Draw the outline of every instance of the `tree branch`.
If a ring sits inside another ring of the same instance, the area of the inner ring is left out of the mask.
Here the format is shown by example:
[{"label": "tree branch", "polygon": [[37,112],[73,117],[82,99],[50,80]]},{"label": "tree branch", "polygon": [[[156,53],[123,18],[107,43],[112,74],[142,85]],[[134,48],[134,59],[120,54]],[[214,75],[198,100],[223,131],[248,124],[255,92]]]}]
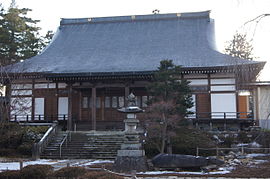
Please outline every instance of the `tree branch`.
[{"label": "tree branch", "polygon": [[[244,25],[248,24],[248,23],[256,21],[257,24],[262,18],[263,18],[267,16],[270,16],[270,14],[262,14],[258,16],[253,19],[250,20],[244,23]],[[258,20],[257,21],[257,19],[258,19]]]}]

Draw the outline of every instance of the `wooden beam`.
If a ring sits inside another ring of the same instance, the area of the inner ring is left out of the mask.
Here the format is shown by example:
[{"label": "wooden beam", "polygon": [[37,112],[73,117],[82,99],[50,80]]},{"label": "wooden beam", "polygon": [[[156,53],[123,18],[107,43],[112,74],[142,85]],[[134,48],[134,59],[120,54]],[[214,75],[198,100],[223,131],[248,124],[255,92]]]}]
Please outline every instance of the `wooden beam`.
[{"label": "wooden beam", "polygon": [[92,119],[92,130],[96,130],[96,87],[93,87],[91,93],[92,94],[91,97],[92,102],[91,105],[92,103],[91,109],[92,109],[91,113]]},{"label": "wooden beam", "polygon": [[[115,87],[121,87],[123,88],[127,86],[123,83],[125,82],[122,83],[106,83],[92,84],[86,83],[88,84],[83,84],[80,86],[73,86],[73,89],[82,89],[89,88],[89,89],[94,87],[99,88]],[[144,87],[148,85],[150,83],[148,82],[136,82],[133,84],[129,84],[129,87]]]}]

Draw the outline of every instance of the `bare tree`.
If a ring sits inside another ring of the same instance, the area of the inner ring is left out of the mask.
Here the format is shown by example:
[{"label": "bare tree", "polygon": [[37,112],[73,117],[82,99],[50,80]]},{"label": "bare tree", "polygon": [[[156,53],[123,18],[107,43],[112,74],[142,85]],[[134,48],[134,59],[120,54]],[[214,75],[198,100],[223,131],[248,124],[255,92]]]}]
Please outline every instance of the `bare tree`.
[{"label": "bare tree", "polygon": [[232,40],[228,42],[228,44],[225,48],[225,52],[230,55],[234,57],[237,57],[242,59],[253,60],[254,58],[253,54],[253,50],[252,41],[247,39],[247,35],[242,33],[236,32],[236,34],[234,35]]},{"label": "bare tree", "polygon": [[262,14],[258,16],[246,22],[245,22],[243,26],[247,26],[246,25],[251,23],[255,23],[255,25],[252,37],[253,38],[256,32],[257,28],[258,25],[260,21],[264,18],[268,16],[270,16],[270,14]]}]

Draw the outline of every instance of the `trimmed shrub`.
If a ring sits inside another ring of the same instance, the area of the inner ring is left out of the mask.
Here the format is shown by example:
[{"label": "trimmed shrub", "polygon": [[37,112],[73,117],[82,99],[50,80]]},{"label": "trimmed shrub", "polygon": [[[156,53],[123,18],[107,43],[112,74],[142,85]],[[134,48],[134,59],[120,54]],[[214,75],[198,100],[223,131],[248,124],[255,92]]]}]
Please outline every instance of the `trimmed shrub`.
[{"label": "trimmed shrub", "polygon": [[84,175],[87,171],[88,170],[82,167],[64,167],[66,168],[62,168],[59,170],[54,172],[53,176],[56,177],[64,177],[71,178],[76,177],[74,178]]},{"label": "trimmed shrub", "polygon": [[0,147],[3,148],[17,148],[22,142],[23,135],[23,131],[19,124],[15,123],[3,122],[5,123],[0,123]]},{"label": "trimmed shrub", "polygon": [[144,146],[145,153],[148,158],[151,158],[155,156],[160,153],[156,146],[155,145],[150,142],[152,141],[148,141],[144,144],[143,148]]},{"label": "trimmed shrub", "polygon": [[86,173],[82,176],[78,178],[83,179],[85,178],[86,179],[97,179],[102,176],[106,175],[106,173],[105,172],[101,172],[91,171]]},{"label": "trimmed shrub", "polygon": [[83,175],[84,176],[78,177],[81,179],[124,179],[124,177],[120,176],[114,174],[101,171],[100,172],[94,171],[90,171],[92,172],[88,172]]},{"label": "trimmed shrub", "polygon": [[19,124],[10,122],[4,122],[0,123],[0,156],[19,156],[24,155],[31,156],[31,152],[33,143],[39,141],[48,129],[48,126],[20,126]]},{"label": "trimmed shrub", "polygon": [[53,171],[53,167],[49,165],[29,165],[25,167],[21,170],[20,175],[21,173],[21,178],[24,179],[36,178],[43,179],[47,178]]},{"label": "trimmed shrub", "polygon": [[[176,134],[177,135],[172,138],[172,149],[174,154],[181,154],[192,155],[196,155],[196,149],[197,147],[202,148],[212,148],[216,146],[214,142],[212,141],[211,137],[208,133],[192,128],[190,129],[186,127],[180,127],[176,133]],[[212,155],[212,151],[200,151],[200,155],[204,155],[209,156],[207,155]]]},{"label": "trimmed shrub", "polygon": [[124,177],[123,176],[119,176],[114,174],[106,174],[108,175],[101,176],[97,179],[124,179]]},{"label": "trimmed shrub", "polygon": [[26,126],[22,127],[23,131],[24,129],[23,142],[37,142],[41,139],[48,129],[48,126]]},{"label": "trimmed shrub", "polygon": [[34,144],[30,143],[25,143],[21,145],[17,148],[17,149],[20,154],[25,155],[31,155],[32,153],[32,145]]},{"label": "trimmed shrub", "polygon": [[16,154],[16,150],[15,149],[5,148],[0,148],[0,156],[10,156]]},{"label": "trimmed shrub", "polygon": [[8,171],[1,172],[0,175],[0,179],[20,179],[20,171],[16,170],[6,170]]}]

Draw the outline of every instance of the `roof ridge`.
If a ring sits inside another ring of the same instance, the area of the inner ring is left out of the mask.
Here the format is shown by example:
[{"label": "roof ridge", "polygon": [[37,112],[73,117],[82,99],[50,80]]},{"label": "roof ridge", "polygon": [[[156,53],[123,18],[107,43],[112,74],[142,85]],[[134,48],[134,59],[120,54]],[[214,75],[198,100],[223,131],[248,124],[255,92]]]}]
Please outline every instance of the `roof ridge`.
[{"label": "roof ridge", "polygon": [[159,20],[163,19],[182,18],[209,18],[210,10],[206,10],[208,11],[193,12],[175,13],[155,14],[136,15],[122,16],[116,16],[100,17],[80,18],[61,18],[60,25],[65,25],[80,24],[91,23],[110,22],[128,21],[147,20]]}]

